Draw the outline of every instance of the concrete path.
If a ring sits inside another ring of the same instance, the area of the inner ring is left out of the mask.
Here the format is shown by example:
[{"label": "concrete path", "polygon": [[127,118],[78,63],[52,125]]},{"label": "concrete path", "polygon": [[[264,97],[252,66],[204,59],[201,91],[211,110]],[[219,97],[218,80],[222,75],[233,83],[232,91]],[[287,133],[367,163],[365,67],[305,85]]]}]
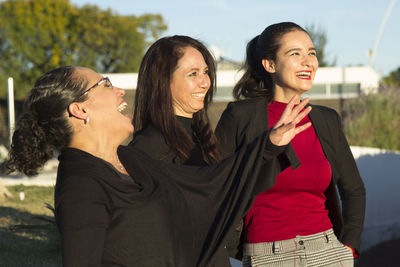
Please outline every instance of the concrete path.
[{"label": "concrete path", "polygon": [[22,184],[26,186],[54,186],[56,181],[57,170],[58,164],[58,160],[55,158],[47,162],[42,171],[36,176],[32,177],[28,177],[24,175],[20,174],[16,174],[8,175],[0,173],[0,179],[3,185],[7,186],[18,185]]}]

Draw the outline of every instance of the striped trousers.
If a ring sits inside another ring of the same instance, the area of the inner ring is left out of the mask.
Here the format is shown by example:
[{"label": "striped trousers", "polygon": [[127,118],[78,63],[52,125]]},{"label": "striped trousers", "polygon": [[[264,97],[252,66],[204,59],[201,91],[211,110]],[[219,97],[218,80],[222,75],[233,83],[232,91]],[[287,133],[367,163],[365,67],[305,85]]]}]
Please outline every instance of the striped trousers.
[{"label": "striped trousers", "polygon": [[327,231],[307,236],[296,236],[295,238],[287,240],[261,243],[248,243],[244,244],[242,266],[245,267],[328,267],[354,267],[354,259],[351,250],[342,244],[335,235],[332,229]]}]

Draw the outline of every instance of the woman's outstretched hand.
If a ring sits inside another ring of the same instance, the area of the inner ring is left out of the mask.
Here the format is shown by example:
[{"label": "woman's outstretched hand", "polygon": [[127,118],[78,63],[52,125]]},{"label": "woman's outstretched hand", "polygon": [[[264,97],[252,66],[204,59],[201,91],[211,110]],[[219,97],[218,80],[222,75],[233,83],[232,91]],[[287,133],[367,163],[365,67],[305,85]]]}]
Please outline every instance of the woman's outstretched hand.
[{"label": "woman's outstretched hand", "polygon": [[305,130],[312,125],[310,122],[307,123],[298,127],[295,126],[312,110],[310,106],[304,109],[305,105],[310,101],[307,97],[299,103],[296,107],[294,107],[296,103],[300,100],[300,95],[295,95],[288,103],[282,114],[280,118],[271,130],[269,136],[270,140],[274,145],[279,146],[287,145],[297,134]]}]

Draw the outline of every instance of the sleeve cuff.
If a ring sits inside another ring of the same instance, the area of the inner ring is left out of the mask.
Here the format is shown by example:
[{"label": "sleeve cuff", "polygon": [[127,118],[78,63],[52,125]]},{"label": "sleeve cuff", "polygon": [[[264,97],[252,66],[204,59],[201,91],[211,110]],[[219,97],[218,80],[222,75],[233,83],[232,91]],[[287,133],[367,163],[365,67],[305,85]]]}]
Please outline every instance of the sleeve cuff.
[{"label": "sleeve cuff", "polygon": [[301,164],[291,144],[291,143],[281,146],[274,145],[269,138],[269,132],[267,132],[267,140],[265,145],[264,154],[264,160],[268,161],[266,160],[276,157],[280,158],[281,162],[283,160],[284,163],[281,163],[285,166],[282,170],[290,166],[293,170],[299,167]]},{"label": "sleeve cuff", "polygon": [[297,168],[301,165],[301,163],[298,158],[290,142],[286,147],[285,150],[285,154],[293,170]]},{"label": "sleeve cuff", "polygon": [[264,153],[267,154],[271,155],[276,156],[284,152],[287,146],[288,145],[280,146],[274,145],[271,141],[269,137],[269,133],[267,133],[268,137],[267,136],[267,141],[265,146]]}]

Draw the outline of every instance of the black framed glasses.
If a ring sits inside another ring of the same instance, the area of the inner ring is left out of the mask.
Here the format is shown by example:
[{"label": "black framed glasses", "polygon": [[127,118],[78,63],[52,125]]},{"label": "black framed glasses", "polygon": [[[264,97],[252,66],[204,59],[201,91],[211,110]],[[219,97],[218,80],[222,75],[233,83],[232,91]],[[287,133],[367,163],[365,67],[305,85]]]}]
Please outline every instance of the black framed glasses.
[{"label": "black framed glasses", "polygon": [[82,96],[86,94],[93,89],[102,84],[105,83],[105,87],[109,87],[111,88],[113,87],[111,82],[110,81],[108,77],[105,77],[103,78],[95,84],[84,91],[80,96]]}]

